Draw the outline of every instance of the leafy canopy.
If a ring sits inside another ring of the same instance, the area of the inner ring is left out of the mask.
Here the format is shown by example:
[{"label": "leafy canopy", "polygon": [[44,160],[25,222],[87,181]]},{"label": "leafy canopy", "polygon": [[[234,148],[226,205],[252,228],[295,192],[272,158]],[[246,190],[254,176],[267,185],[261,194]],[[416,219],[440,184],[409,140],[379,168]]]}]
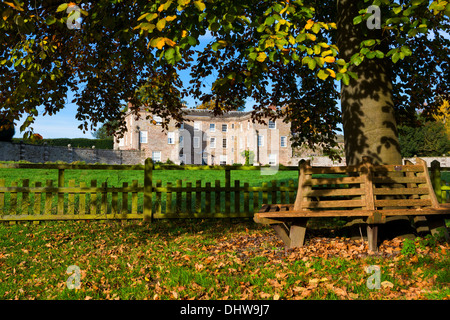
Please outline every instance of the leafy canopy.
[{"label": "leafy canopy", "polygon": [[[326,149],[336,147],[335,135],[342,116],[337,104],[339,84],[347,86],[356,75],[348,70],[351,65],[358,65],[367,59],[389,59],[392,63],[391,77],[393,83],[394,103],[399,121],[407,121],[424,102],[429,101],[424,114],[436,107],[432,97],[449,91],[449,29],[450,3],[442,0],[360,1],[361,12],[352,21],[363,28],[373,17],[367,8],[373,4],[380,8],[382,37],[373,39],[369,36],[360,43],[360,50],[347,61],[339,57],[336,38],[336,1],[176,0],[102,0],[91,2],[61,3],[53,0],[39,1],[12,0],[0,3],[0,114],[17,122],[21,114],[26,116],[21,128],[28,135],[32,134],[32,123],[39,112],[51,115],[66,107],[69,91],[75,92],[72,101],[77,105],[77,119],[82,121],[81,129],[114,120],[118,127],[123,127],[123,104],[129,102],[130,111],[137,113],[140,105],[165,119],[183,120],[183,99],[190,95],[205,101],[216,100],[215,112],[220,113],[233,108],[233,101],[254,101],[254,119],[260,122],[263,116],[277,117],[282,116],[291,123],[295,134],[294,146],[307,141],[311,146],[320,143]],[[192,80],[188,85],[182,83],[179,75],[189,69]],[[81,16],[80,28],[69,28],[67,23]],[[206,87],[204,77],[215,76],[211,88]],[[271,112],[270,105],[278,106],[277,113]]]}]

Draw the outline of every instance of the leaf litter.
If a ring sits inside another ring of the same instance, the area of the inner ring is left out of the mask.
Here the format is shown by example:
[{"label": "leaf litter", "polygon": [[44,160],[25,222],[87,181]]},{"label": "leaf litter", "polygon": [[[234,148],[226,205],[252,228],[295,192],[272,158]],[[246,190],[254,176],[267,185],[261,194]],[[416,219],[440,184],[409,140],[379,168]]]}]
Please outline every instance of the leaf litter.
[{"label": "leaf litter", "polygon": [[[38,225],[25,224],[14,226],[14,233],[10,226],[0,225],[0,299],[7,299],[248,299],[448,299],[450,295],[448,279],[449,243],[440,243],[428,247],[416,241],[414,255],[402,255],[404,240],[397,238],[382,243],[375,254],[368,250],[367,242],[343,237],[310,236],[302,248],[286,249],[271,229],[245,222],[239,223],[170,223],[156,222],[150,225],[139,222],[120,223],[110,222],[96,222],[50,223]],[[69,265],[78,265],[81,270],[81,289],[69,290],[66,285],[67,277],[66,270]],[[371,274],[366,272],[366,268],[371,265],[380,266],[380,289],[368,289],[367,282]],[[34,236],[23,237],[23,233]]]}]

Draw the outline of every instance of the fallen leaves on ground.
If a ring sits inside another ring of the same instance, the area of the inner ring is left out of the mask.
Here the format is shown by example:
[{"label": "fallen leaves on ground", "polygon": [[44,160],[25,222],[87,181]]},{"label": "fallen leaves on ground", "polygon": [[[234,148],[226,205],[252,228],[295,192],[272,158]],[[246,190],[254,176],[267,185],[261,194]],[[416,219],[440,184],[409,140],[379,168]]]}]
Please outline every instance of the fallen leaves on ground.
[{"label": "fallen leaves on ground", "polygon": [[[369,251],[365,241],[339,237],[334,238],[311,236],[302,248],[286,249],[271,229],[248,222],[237,223],[211,222],[169,223],[157,222],[150,224],[139,222],[67,222],[45,223],[38,225],[27,224],[11,226],[0,224],[0,299],[236,299],[410,299],[448,299],[450,295],[448,279],[449,247],[448,243],[435,243],[429,246],[417,242],[414,255],[402,255],[403,240],[396,238],[382,243],[376,253]],[[69,275],[65,272],[69,265],[80,266],[80,289],[68,290],[66,283]],[[366,281],[375,274],[366,272],[368,265],[380,267],[380,289],[369,289]]]}]

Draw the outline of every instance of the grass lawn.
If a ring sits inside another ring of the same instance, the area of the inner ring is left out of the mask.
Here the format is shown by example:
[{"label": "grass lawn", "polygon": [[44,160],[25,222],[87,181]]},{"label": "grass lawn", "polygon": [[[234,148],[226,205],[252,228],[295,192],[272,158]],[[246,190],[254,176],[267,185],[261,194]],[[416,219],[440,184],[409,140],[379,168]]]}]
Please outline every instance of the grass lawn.
[{"label": "grass lawn", "polygon": [[[65,170],[65,181],[66,187],[69,180],[75,180],[77,185],[81,182],[86,182],[88,186],[91,180],[96,180],[100,182],[107,182],[111,186],[121,186],[123,182],[127,182],[131,185],[132,180],[138,180],[142,186],[144,182],[144,170],[121,171],[117,170]],[[222,187],[225,183],[225,171],[221,170],[202,170],[194,171],[172,170],[153,170],[153,180],[155,184],[158,179],[162,181],[164,187],[168,181],[175,184],[176,180],[182,180],[184,186],[186,182],[192,182],[195,187],[195,181],[201,180],[203,184],[210,181],[213,186],[216,180],[220,180]],[[0,178],[5,179],[5,185],[9,186],[13,182],[18,182],[23,179],[29,179],[31,185],[38,181],[45,185],[46,180],[54,180],[56,186],[58,178],[58,170],[54,169],[49,170],[45,169],[0,169]],[[261,182],[269,182],[273,180],[282,181],[297,180],[298,176],[298,171],[279,171],[273,175],[261,175],[259,171],[251,171],[240,170],[236,171],[231,171],[231,184],[234,185],[234,180],[240,180],[242,186],[246,181],[251,186],[261,186]]]},{"label": "grass lawn", "polygon": [[[334,236],[331,230],[326,233],[313,230],[308,233],[306,247],[286,250],[271,229],[246,220],[161,220],[148,224],[139,221],[121,222],[66,221],[42,223],[38,225],[27,223],[14,225],[0,224],[0,299],[238,299],[450,299],[450,246],[433,238],[419,239],[415,241],[395,239],[382,243],[378,254],[368,254],[367,243]],[[70,275],[65,272],[70,265],[78,265],[80,272],[80,288],[71,290],[66,286]],[[371,274],[366,272],[366,266],[377,265],[380,269],[380,288],[369,289],[366,284]]]}]

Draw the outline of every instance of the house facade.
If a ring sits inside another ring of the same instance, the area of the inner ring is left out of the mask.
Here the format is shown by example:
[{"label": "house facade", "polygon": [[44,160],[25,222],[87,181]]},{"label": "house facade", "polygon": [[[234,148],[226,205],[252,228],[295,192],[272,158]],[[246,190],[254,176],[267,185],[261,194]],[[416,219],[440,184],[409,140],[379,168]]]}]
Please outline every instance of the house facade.
[{"label": "house facade", "polygon": [[[160,118],[149,114],[143,110],[140,119],[136,120],[132,114],[128,113],[125,118],[127,129],[122,139],[114,142],[114,150],[138,150],[145,151],[147,156],[155,161],[165,162],[169,160],[177,164],[231,165],[237,163],[245,164],[244,150],[250,151],[254,157],[253,164],[269,165],[288,164],[292,156],[292,151],[290,139],[290,125],[279,119],[273,122],[266,119],[264,124],[252,123],[251,112],[236,111],[228,112],[220,116],[214,116],[210,110],[184,109],[186,119],[180,128],[176,127],[176,121],[171,120],[168,126],[168,130],[163,130]],[[150,115],[156,123],[145,118]]]}]

